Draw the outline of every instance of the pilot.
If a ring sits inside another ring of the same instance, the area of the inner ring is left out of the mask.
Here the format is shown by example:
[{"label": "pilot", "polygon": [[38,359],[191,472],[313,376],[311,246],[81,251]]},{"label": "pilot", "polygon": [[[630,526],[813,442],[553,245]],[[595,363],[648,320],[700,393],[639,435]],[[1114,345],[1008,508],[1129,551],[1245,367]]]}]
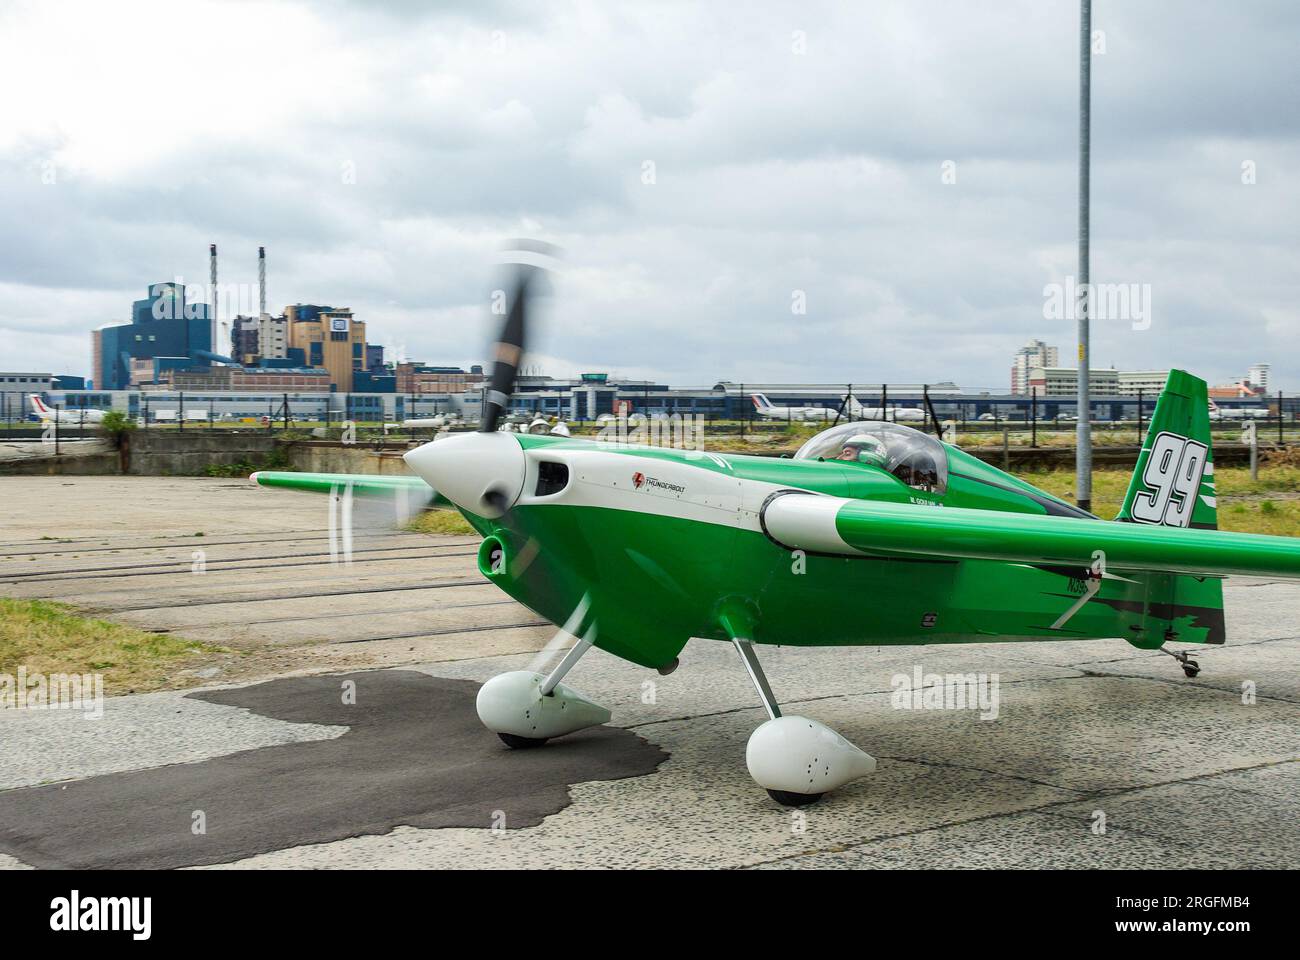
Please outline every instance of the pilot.
[{"label": "pilot", "polygon": [[917,451],[910,454],[899,463],[892,472],[899,479],[907,485],[930,491],[934,490],[938,485],[938,471],[933,457],[927,451]]},{"label": "pilot", "polygon": [[873,466],[884,468],[888,461],[888,454],[885,445],[879,438],[866,434],[858,434],[845,441],[841,453],[835,458],[838,460],[864,463]]}]

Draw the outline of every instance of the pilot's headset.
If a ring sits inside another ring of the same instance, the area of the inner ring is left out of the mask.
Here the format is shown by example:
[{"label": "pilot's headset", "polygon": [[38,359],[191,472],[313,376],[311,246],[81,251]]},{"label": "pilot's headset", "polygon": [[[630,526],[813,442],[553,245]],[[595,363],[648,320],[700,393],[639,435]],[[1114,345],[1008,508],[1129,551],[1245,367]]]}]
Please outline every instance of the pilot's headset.
[{"label": "pilot's headset", "polygon": [[853,447],[857,449],[857,462],[883,468],[888,464],[888,453],[885,444],[877,437],[865,434],[861,434],[850,438],[844,445],[848,447]]}]

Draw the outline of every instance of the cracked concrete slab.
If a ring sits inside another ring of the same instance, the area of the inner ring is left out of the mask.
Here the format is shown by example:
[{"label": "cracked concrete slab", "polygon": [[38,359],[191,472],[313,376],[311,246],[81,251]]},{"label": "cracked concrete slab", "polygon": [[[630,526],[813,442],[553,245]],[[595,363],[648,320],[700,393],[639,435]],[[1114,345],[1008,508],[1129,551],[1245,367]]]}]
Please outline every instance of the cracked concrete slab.
[{"label": "cracked concrete slab", "polygon": [[1215,782],[1228,778],[1249,783],[1253,778],[1280,776],[1293,783],[1300,774],[1300,762],[1254,768],[1233,774],[1155,786],[1107,796],[1046,806],[1029,812],[980,819],[923,832],[865,842],[846,850],[823,850],[761,865],[766,868],[835,869],[912,869],[940,865],[964,869],[1012,867],[1042,869],[1282,869],[1294,863],[1294,796],[1253,796],[1247,791],[1217,789]]},{"label": "cracked concrete slab", "polygon": [[0,791],[35,785],[200,761],[245,750],[338,737],[345,728],[309,723],[293,723],[214,703],[204,703],[171,691],[105,699],[103,716],[95,721],[76,711],[0,710]]}]

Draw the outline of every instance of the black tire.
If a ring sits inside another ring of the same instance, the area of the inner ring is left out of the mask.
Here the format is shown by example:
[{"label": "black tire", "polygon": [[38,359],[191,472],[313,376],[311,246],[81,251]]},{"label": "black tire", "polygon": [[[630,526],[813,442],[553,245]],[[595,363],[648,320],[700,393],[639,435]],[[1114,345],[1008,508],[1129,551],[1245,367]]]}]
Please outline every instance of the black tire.
[{"label": "black tire", "polygon": [[502,742],[512,749],[530,749],[539,747],[547,743],[549,738],[529,738],[506,733],[497,733],[498,736]]},{"label": "black tire", "polygon": [[811,805],[819,800],[824,794],[804,794],[770,789],[766,791],[772,799],[783,806],[794,807],[801,807]]},{"label": "black tire", "polygon": [[1188,678],[1194,678],[1198,676],[1200,671],[1199,665],[1193,662],[1191,663],[1184,664],[1183,671]]}]

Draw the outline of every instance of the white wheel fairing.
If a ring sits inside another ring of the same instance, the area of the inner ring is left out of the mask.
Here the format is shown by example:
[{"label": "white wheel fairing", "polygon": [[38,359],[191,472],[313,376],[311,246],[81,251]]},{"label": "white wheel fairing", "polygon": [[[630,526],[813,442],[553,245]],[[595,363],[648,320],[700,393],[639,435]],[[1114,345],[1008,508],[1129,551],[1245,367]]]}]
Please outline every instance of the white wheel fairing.
[{"label": "white wheel fairing", "polygon": [[480,720],[490,731],[532,739],[546,739],[556,737],[608,722],[611,716],[610,711],[563,684],[559,684],[550,695],[543,696],[540,692],[543,675],[530,671],[513,671],[491,678],[478,691],[476,706]]},{"label": "white wheel fairing", "polygon": [[764,789],[800,794],[822,794],[876,770],[876,760],[825,725],[805,717],[785,716],[766,721],[754,731],[747,744],[746,761],[751,777]]}]

